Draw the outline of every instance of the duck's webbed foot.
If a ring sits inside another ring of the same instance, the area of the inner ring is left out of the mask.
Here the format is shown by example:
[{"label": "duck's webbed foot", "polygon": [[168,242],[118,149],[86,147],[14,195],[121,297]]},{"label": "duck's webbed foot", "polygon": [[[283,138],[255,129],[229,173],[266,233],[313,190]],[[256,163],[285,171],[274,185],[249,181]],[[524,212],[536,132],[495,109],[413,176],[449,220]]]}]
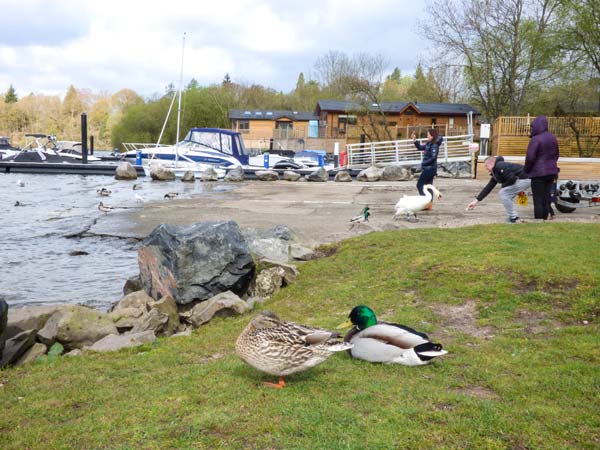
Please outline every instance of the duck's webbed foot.
[{"label": "duck's webbed foot", "polygon": [[267,388],[268,387],[279,389],[283,389],[281,388],[285,387],[285,382],[283,376],[281,376],[279,377],[279,381],[278,383],[264,382],[264,384]]}]

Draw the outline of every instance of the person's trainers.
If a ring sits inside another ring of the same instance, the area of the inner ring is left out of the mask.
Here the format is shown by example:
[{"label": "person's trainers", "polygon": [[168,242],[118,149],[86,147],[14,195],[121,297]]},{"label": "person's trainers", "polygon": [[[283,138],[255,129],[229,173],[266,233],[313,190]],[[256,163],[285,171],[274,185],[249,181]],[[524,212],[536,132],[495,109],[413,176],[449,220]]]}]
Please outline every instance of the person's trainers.
[{"label": "person's trainers", "polygon": [[510,218],[510,216],[507,220],[508,223],[519,223],[521,222],[519,218],[519,217]]}]

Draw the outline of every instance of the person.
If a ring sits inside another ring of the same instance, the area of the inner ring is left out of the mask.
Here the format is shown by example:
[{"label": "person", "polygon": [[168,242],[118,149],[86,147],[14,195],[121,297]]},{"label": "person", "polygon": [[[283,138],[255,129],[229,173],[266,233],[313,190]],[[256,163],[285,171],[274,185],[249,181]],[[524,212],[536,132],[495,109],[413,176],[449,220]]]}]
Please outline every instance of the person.
[{"label": "person", "polygon": [[500,199],[507,213],[507,222],[513,223],[517,223],[519,219],[514,202],[514,197],[530,188],[531,183],[524,171],[524,167],[518,164],[505,162],[502,156],[497,157],[491,156],[484,161],[485,167],[491,175],[490,180],[473,201],[467,205],[467,209],[471,210],[489,194],[499,182],[502,187],[499,193]]},{"label": "person", "polygon": [[534,212],[535,219],[547,220],[550,212],[550,203],[552,186],[558,173],[559,144],[556,138],[548,129],[548,121],[546,116],[538,116],[533,121],[531,125],[531,138],[527,150],[524,167],[525,172],[531,180],[531,189],[533,194]]},{"label": "person", "polygon": [[423,145],[416,140],[416,136],[413,132],[412,138],[417,149],[424,152],[421,164],[421,168],[422,170],[417,183],[417,188],[420,195],[426,195],[423,189],[426,184],[433,184],[434,177],[437,175],[437,160],[440,144],[443,138],[438,138],[438,133],[436,129],[432,128],[427,130],[427,142]]}]

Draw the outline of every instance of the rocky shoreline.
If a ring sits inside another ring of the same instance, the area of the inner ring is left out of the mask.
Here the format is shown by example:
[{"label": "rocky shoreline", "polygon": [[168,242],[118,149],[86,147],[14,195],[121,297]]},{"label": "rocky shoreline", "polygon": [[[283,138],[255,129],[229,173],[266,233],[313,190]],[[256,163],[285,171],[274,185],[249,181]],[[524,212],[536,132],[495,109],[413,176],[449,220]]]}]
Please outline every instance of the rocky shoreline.
[{"label": "rocky shoreline", "polygon": [[295,282],[299,271],[294,263],[314,258],[314,251],[300,244],[292,230],[283,225],[264,231],[249,229],[242,231],[234,221],[199,222],[187,227],[160,225],[144,241],[138,252],[140,274],[125,281],[122,298],[106,313],[82,305],[64,305],[32,306],[12,309],[0,299],[0,366],[17,366],[43,358],[55,357],[62,354],[72,356],[92,351],[113,351],[154,341],[158,337],[188,335],[195,329],[209,322],[213,317],[244,314],[285,286]]}]

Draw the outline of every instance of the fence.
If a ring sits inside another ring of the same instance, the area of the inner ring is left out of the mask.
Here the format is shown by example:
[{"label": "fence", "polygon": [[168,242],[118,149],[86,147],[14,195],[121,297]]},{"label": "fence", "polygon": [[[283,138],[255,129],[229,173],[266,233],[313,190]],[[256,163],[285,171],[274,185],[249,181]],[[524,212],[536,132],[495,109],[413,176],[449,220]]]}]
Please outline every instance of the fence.
[{"label": "fence", "polygon": [[[350,168],[362,168],[380,164],[399,163],[405,165],[409,165],[420,164],[422,157],[421,152],[416,148],[411,138],[410,140],[404,140],[351,144],[346,145],[348,158],[347,165]],[[465,161],[471,161],[471,156],[470,147],[473,141],[473,135],[445,136],[438,157],[438,162]]]}]

